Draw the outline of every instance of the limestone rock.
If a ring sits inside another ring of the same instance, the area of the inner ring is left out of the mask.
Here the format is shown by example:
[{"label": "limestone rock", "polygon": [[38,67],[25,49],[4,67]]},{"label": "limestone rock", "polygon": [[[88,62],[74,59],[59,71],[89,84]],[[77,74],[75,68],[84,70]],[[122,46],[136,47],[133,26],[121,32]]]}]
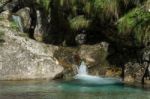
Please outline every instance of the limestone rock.
[{"label": "limestone rock", "polygon": [[58,49],[58,47],[50,45],[46,45],[42,43],[40,43],[23,36],[19,33],[14,31],[7,28],[1,28],[0,26],[1,33],[2,31],[5,35],[4,36],[5,43],[4,41],[0,46],[0,80],[14,80],[33,79],[53,79],[63,72],[63,67],[58,64],[57,60],[53,57],[53,53]]}]

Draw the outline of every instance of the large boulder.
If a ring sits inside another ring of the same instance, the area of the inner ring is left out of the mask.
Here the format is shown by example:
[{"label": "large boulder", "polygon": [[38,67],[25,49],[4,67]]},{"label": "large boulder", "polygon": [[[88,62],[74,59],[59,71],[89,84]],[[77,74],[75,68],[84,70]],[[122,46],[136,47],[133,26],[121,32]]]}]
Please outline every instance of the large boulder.
[{"label": "large boulder", "polygon": [[14,80],[33,79],[53,79],[61,74],[63,70],[63,67],[58,64],[57,60],[53,57],[53,53],[58,49],[58,47],[37,42],[28,38],[28,37],[21,33],[14,31],[9,28],[0,27],[0,31],[3,36],[1,36],[3,40],[3,42],[0,42],[0,80]]}]

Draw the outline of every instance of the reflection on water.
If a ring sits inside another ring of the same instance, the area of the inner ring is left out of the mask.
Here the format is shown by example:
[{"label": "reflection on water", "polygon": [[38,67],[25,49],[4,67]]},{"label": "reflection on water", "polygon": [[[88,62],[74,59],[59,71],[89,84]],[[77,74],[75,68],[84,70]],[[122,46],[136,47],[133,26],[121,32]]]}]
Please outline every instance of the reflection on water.
[{"label": "reflection on water", "polygon": [[150,91],[139,88],[128,87],[121,84],[111,85],[94,85],[83,82],[82,82],[75,80],[73,81],[65,81],[61,82],[47,81],[37,81],[19,82],[0,82],[0,99],[150,99]]}]

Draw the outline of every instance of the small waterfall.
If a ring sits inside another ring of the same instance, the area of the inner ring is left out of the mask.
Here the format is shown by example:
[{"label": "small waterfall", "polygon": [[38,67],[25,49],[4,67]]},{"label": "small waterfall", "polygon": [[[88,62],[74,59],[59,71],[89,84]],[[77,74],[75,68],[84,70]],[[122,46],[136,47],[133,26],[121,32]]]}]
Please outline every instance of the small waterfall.
[{"label": "small waterfall", "polygon": [[78,74],[81,75],[88,75],[87,67],[84,62],[83,60],[79,68],[78,69]]},{"label": "small waterfall", "polygon": [[106,78],[97,76],[89,75],[87,69],[87,67],[84,62],[82,62],[78,69],[78,70],[77,74],[78,72],[77,76],[76,74],[74,78],[84,82],[86,84],[96,84],[100,85],[109,84],[114,84],[121,83],[121,79],[115,78],[107,78],[109,77]]},{"label": "small waterfall", "polygon": [[12,17],[14,21],[17,25],[18,26],[20,31],[23,32],[24,32],[24,30],[21,17],[16,15],[12,15]]}]

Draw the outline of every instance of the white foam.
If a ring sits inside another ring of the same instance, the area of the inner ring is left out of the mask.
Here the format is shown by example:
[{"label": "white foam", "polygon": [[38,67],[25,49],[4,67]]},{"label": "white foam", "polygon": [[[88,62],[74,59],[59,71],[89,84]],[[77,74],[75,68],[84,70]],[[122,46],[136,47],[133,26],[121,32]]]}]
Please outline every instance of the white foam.
[{"label": "white foam", "polygon": [[87,83],[96,84],[110,84],[121,83],[121,79],[113,78],[106,78],[97,76],[89,75],[87,71],[87,67],[84,62],[82,62],[78,70],[78,74],[73,78],[80,80],[81,80]]}]

